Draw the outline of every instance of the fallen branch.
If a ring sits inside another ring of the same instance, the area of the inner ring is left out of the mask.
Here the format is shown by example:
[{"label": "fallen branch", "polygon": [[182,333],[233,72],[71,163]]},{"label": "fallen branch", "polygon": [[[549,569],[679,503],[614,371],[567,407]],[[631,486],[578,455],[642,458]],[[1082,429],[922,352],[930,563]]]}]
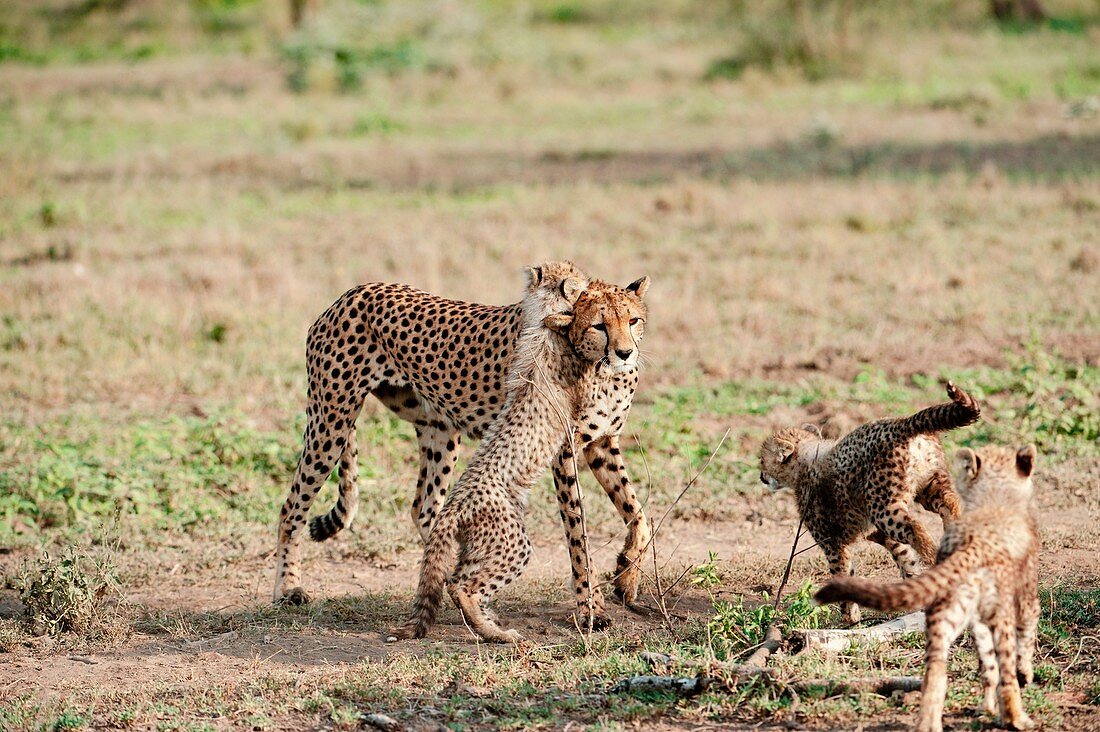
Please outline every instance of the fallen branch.
[{"label": "fallen branch", "polygon": [[610,691],[614,693],[637,692],[650,692],[675,693],[681,696],[694,696],[706,690],[716,680],[712,677],[707,676],[685,677],[643,675],[625,679],[615,684]]},{"label": "fallen branch", "polygon": [[397,732],[405,727],[395,719],[384,714],[378,713],[369,713],[363,715],[360,720],[363,725],[386,732]]},{"label": "fallen branch", "polygon": [[803,641],[803,650],[814,649],[829,651],[844,651],[851,647],[853,643],[863,641],[882,641],[901,635],[925,630],[925,617],[923,612],[915,612],[868,628],[854,629],[824,629],[799,631]]},{"label": "fallen branch", "polygon": [[769,656],[779,650],[783,642],[783,638],[777,626],[773,624],[768,627],[765,634],[765,639],[749,657],[744,662],[744,666],[763,668],[766,664]]},{"label": "fallen branch", "polygon": [[610,689],[611,693],[644,692],[674,693],[684,697],[693,696],[705,691],[735,692],[737,685],[764,678],[782,691],[789,691],[797,694],[823,698],[866,693],[889,696],[896,692],[906,693],[921,690],[921,678],[908,676],[898,677],[864,677],[845,680],[827,678],[787,681],[778,678],[774,669],[742,666],[721,666],[721,676],[701,674],[694,677],[649,675],[631,677],[618,682]]},{"label": "fallen branch", "polygon": [[866,677],[843,680],[828,678],[813,679],[790,683],[788,687],[801,695],[810,696],[819,695],[823,698],[864,693],[872,693],[882,696],[890,696],[896,692],[906,693],[921,690],[922,678],[913,676],[870,678]]}]

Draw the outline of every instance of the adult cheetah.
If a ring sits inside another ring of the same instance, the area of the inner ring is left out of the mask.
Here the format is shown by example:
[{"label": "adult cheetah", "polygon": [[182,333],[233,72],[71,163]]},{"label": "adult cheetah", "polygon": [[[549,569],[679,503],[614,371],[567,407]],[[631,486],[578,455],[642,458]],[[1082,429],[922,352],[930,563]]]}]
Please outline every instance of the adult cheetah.
[{"label": "adult cheetah", "polygon": [[[584,415],[594,403],[604,402],[608,379],[624,378],[634,370],[630,362],[604,364],[609,351],[636,351],[644,329],[646,308],[638,293],[644,286],[629,290],[593,280],[577,300],[571,314],[550,314],[531,296],[523,302],[524,326],[506,382],[506,404],[449,496],[429,536],[423,559],[417,595],[409,621],[391,635],[390,640],[424,636],[433,621],[445,586],[471,628],[488,641],[513,643],[522,639],[518,631],[501,628],[483,606],[499,590],[519,576],[529,560],[531,546],[525,528],[524,512],[529,489],[557,452],[583,446],[585,440],[577,437],[576,415]],[[562,513],[570,527],[579,519]],[[457,567],[451,572],[457,554]]]},{"label": "adult cheetah", "polygon": [[[355,421],[367,396],[372,394],[401,418],[415,425],[420,449],[420,471],[412,507],[413,518],[425,542],[452,477],[461,435],[480,440],[505,404],[503,379],[511,362],[522,323],[521,305],[493,306],[449,300],[402,285],[374,283],[352,288],[327,309],[312,326],[306,339],[309,388],[304,446],[280,520],[274,600],[299,605],[310,599],[301,586],[300,543],[311,503],[339,458],[339,499],[331,511],[310,521],[310,537],[320,542],[352,524],[358,503]],[[581,454],[629,527],[614,578],[615,594],[629,605],[637,596],[641,555],[650,538],[649,525],[625,469],[618,442],[638,383],[636,343],[612,348],[604,333],[604,361],[616,371],[606,380],[599,394],[577,418],[579,450],[564,447],[555,462],[556,492],[567,532],[575,592],[580,607],[589,608],[589,592],[598,611],[593,621],[598,628],[607,622],[600,593],[588,576],[577,517],[579,507],[574,454]],[[590,278],[571,262],[552,262],[528,269],[528,293],[539,292],[557,313],[567,311]],[[643,277],[626,288],[641,298],[649,284]]]}]

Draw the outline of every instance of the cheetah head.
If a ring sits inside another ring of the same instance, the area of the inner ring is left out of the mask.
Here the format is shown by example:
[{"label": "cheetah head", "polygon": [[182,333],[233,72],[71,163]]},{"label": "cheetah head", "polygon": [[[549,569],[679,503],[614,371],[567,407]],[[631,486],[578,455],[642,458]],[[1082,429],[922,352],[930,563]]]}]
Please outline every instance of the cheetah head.
[{"label": "cheetah head", "polygon": [[563,334],[578,353],[590,361],[607,365],[614,374],[637,369],[640,343],[644,336],[647,307],[642,300],[651,280],[647,277],[642,277],[623,288],[600,281],[592,281],[578,296],[570,314],[552,316],[544,321],[547,326]]},{"label": "cheetah head", "polygon": [[551,315],[571,312],[577,299],[589,284],[590,279],[587,274],[570,261],[552,261],[535,266],[525,268],[526,280],[525,300],[529,300],[534,295],[538,300],[537,312]]},{"label": "cheetah head", "polygon": [[801,472],[806,465],[824,457],[828,454],[835,441],[823,439],[820,431],[815,425],[805,425],[799,428],[787,428],[774,433],[765,440],[760,449],[760,481],[773,490],[799,486]]},{"label": "cheetah head", "polygon": [[1027,503],[1032,495],[1032,476],[1038,452],[1033,444],[1017,449],[998,446],[987,446],[976,449],[962,448],[956,453],[955,462],[957,491],[968,509],[983,505],[996,505],[1010,503]]}]

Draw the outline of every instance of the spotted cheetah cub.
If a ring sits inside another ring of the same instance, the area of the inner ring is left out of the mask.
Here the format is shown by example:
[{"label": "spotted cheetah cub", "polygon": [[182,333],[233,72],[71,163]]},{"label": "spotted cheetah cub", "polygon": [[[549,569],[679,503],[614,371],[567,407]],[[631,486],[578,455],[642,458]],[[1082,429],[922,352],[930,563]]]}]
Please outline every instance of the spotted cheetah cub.
[{"label": "spotted cheetah cub", "polygon": [[[979,404],[970,396],[949,382],[946,389],[951,401],[931,407],[905,418],[883,419],[860,426],[838,441],[823,439],[819,432],[804,428],[788,428],[771,435],[760,448],[761,481],[773,489],[789,487],[795,491],[799,512],[809,531],[826,555],[832,576],[852,574],[850,550],[853,544],[863,538],[882,544],[891,552],[904,578],[920,573],[923,561],[931,565],[935,556],[935,544],[925,528],[909,514],[912,500],[940,515],[947,527],[959,514],[959,503],[949,475],[939,433],[974,423],[980,416]],[[843,604],[841,613],[847,622],[857,622],[860,612],[853,603]]]},{"label": "spotted cheetah cub", "polygon": [[991,714],[999,713],[1006,724],[1016,730],[1033,726],[1022,705],[1019,684],[1031,683],[1040,606],[1037,591],[1037,557],[1040,545],[1036,521],[1031,509],[1032,484],[1031,475],[1038,455],[1033,444],[1017,450],[1000,447],[960,450],[956,456],[958,489],[965,509],[960,519],[947,529],[940,546],[937,564],[922,575],[895,584],[880,584],[861,578],[835,579],[819,591],[816,598],[821,602],[852,601],[881,610],[913,610],[925,607],[927,616],[926,662],[917,731],[940,732],[947,682],[946,669],[949,647],[968,623],[979,655],[985,709]]},{"label": "spotted cheetah cub", "polygon": [[[497,592],[519,576],[529,560],[531,547],[523,519],[529,489],[559,451],[575,452],[585,439],[573,429],[577,419],[619,379],[636,379],[637,346],[643,335],[646,307],[641,299],[649,283],[646,277],[624,289],[598,281],[590,281],[577,298],[571,313],[550,313],[531,297],[523,301],[523,326],[506,380],[504,406],[448,497],[430,532],[422,561],[419,584],[410,619],[387,639],[423,637],[434,620],[445,586],[471,628],[489,642],[518,642],[523,638],[517,630],[501,628],[483,606]],[[631,358],[620,363],[608,357],[611,351]],[[587,579],[575,592],[588,592]],[[577,519],[563,511],[571,527]]]}]

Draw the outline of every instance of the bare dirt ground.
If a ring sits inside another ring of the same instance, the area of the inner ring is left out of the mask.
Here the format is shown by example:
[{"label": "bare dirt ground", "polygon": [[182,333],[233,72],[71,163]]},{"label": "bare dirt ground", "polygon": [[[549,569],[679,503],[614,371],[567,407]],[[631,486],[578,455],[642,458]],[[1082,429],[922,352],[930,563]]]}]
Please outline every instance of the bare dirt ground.
[{"label": "bare dirt ground", "polygon": [[[333,681],[365,661],[384,664],[394,657],[429,654],[438,649],[475,655],[485,650],[449,606],[427,641],[386,644],[383,636],[405,610],[416,580],[417,552],[405,552],[383,560],[360,557],[337,542],[314,551],[305,573],[318,608],[292,611],[308,618],[306,626],[284,627],[263,617],[273,561],[267,546],[253,536],[216,567],[198,571],[178,564],[157,573],[148,585],[126,593],[126,601],[147,614],[180,620],[175,630],[138,631],[108,649],[88,653],[59,648],[48,638],[37,639],[8,654],[0,672],[2,694],[58,697],[113,694],[121,697],[151,687],[172,689],[185,696],[189,690],[233,685],[244,677],[266,676]],[[785,520],[762,518],[746,503],[744,521],[669,521],[659,534],[659,563],[677,574],[682,567],[700,564],[710,552],[733,559],[727,564],[735,575],[717,592],[717,597],[773,592],[790,549],[793,524],[788,499],[776,496]],[[541,647],[575,643],[578,636],[563,583],[569,572],[565,543],[540,537],[525,577],[497,603],[503,619]],[[1045,582],[1095,587],[1100,577],[1100,508],[1057,508],[1058,497],[1041,499],[1040,523],[1045,537],[1040,573]],[[612,615],[621,634],[659,630],[667,623],[651,594],[638,611],[612,606]],[[714,597],[686,586],[678,588],[667,602],[672,621],[708,617]],[[1072,696],[1063,700],[1064,723],[1076,729],[1100,729],[1100,709],[1078,705]],[[611,567],[619,534],[593,533],[594,566]],[[815,551],[796,561],[791,584],[822,575],[822,562]],[[893,574],[876,547],[863,546],[859,559],[885,578]],[[903,717],[888,722],[881,718],[866,729],[902,729],[911,721]],[[4,613],[10,617],[21,610],[12,592],[3,593]],[[652,729],[707,729],[709,724],[656,723]],[[828,729],[828,721],[809,719],[796,726]],[[277,726],[291,728],[311,725],[295,716]],[[219,632],[189,629],[189,618]],[[1055,479],[1044,479],[1043,489],[1056,489]],[[332,608],[339,600],[351,600],[349,607]],[[8,555],[2,566],[6,571],[15,558]],[[356,616],[368,605],[367,620]],[[935,526],[929,514],[922,515],[927,524]]]}]

